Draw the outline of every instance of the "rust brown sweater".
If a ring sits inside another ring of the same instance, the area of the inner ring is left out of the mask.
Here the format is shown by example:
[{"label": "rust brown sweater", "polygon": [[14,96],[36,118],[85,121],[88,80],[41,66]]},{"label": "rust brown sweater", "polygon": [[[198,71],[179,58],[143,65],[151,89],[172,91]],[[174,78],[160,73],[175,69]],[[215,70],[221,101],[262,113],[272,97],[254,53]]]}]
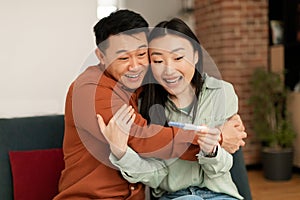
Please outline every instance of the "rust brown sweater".
[{"label": "rust brown sweater", "polygon": [[[144,186],[140,183],[132,184],[127,182],[120,173],[110,162],[108,158],[110,153],[109,146],[102,135],[97,123],[96,114],[101,114],[106,124],[110,120],[114,113],[124,104],[132,105],[137,112],[137,106],[139,91],[130,91],[126,89],[119,84],[111,77],[102,71],[100,66],[92,66],[85,71],[74,81],[70,87],[66,98],[65,111],[65,131],[63,147],[65,164],[65,168],[62,172],[59,184],[59,194],[54,198],[55,200],[68,199],[115,199],[138,200],[144,199]],[[183,131],[176,128],[164,127],[156,125],[147,126],[147,122],[141,115],[136,112],[135,125],[132,126],[128,144],[141,155],[147,157],[168,158],[179,157],[186,160],[196,160],[196,154],[200,151],[193,131]]]}]

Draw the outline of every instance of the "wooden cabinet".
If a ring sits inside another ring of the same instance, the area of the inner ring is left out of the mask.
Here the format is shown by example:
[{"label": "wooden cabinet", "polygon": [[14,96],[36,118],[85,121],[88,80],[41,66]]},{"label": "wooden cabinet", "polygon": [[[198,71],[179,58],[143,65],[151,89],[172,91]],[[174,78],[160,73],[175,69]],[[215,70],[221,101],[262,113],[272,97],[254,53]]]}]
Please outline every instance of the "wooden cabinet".
[{"label": "wooden cabinet", "polygon": [[292,116],[291,115],[292,119],[297,135],[296,138],[294,142],[294,161],[293,159],[294,164],[296,167],[300,167],[300,127],[299,118],[300,120],[300,93],[298,92],[294,92],[289,95],[288,106],[288,108]]},{"label": "wooden cabinet", "polygon": [[273,72],[277,73],[282,74],[282,78],[284,79],[283,73],[285,69],[284,60],[285,59],[284,52],[284,45],[280,44],[282,45],[274,45],[270,46],[270,70]]}]

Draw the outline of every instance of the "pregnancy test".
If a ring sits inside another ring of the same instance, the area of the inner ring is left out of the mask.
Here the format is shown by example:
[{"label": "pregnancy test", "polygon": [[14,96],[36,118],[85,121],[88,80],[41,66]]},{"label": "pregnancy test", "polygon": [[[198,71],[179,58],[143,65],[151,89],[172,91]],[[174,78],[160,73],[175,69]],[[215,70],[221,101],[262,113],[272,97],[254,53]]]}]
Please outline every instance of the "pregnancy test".
[{"label": "pregnancy test", "polygon": [[192,130],[199,131],[204,129],[208,129],[207,128],[206,126],[200,126],[192,124],[182,123],[178,122],[174,122],[170,121],[168,124],[169,126],[173,126],[181,128],[187,130]]}]

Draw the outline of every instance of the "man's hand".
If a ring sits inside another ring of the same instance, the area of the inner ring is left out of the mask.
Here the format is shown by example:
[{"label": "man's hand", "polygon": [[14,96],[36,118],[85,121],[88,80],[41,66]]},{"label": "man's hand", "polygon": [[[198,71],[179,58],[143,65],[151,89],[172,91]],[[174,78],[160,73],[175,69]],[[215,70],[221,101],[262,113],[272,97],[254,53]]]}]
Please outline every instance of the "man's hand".
[{"label": "man's hand", "polygon": [[102,117],[98,114],[97,116],[100,129],[110,146],[110,148],[112,152],[118,159],[122,158],[125,153],[126,153],[127,147],[127,143],[131,126],[135,119],[134,109],[131,106],[123,105],[115,114],[111,119],[108,124],[109,125],[105,125],[105,124]]},{"label": "man's hand", "polygon": [[219,127],[222,132],[222,137],[223,141],[221,145],[227,152],[231,153],[235,153],[240,147],[245,145],[244,139],[247,137],[247,133],[245,132],[245,128],[241,119],[239,115],[237,114],[233,116],[228,120],[228,121],[224,123],[225,124]]}]

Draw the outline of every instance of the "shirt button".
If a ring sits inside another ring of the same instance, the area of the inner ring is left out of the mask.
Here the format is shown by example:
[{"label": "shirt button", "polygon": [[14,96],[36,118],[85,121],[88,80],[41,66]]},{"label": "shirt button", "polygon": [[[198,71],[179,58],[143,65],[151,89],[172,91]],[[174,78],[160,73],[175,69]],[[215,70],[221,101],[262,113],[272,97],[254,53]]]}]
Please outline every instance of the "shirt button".
[{"label": "shirt button", "polygon": [[131,191],[135,190],[135,187],[134,186],[130,186],[130,190],[133,190]]},{"label": "shirt button", "polygon": [[197,178],[194,178],[193,181],[196,182],[197,180]]}]

